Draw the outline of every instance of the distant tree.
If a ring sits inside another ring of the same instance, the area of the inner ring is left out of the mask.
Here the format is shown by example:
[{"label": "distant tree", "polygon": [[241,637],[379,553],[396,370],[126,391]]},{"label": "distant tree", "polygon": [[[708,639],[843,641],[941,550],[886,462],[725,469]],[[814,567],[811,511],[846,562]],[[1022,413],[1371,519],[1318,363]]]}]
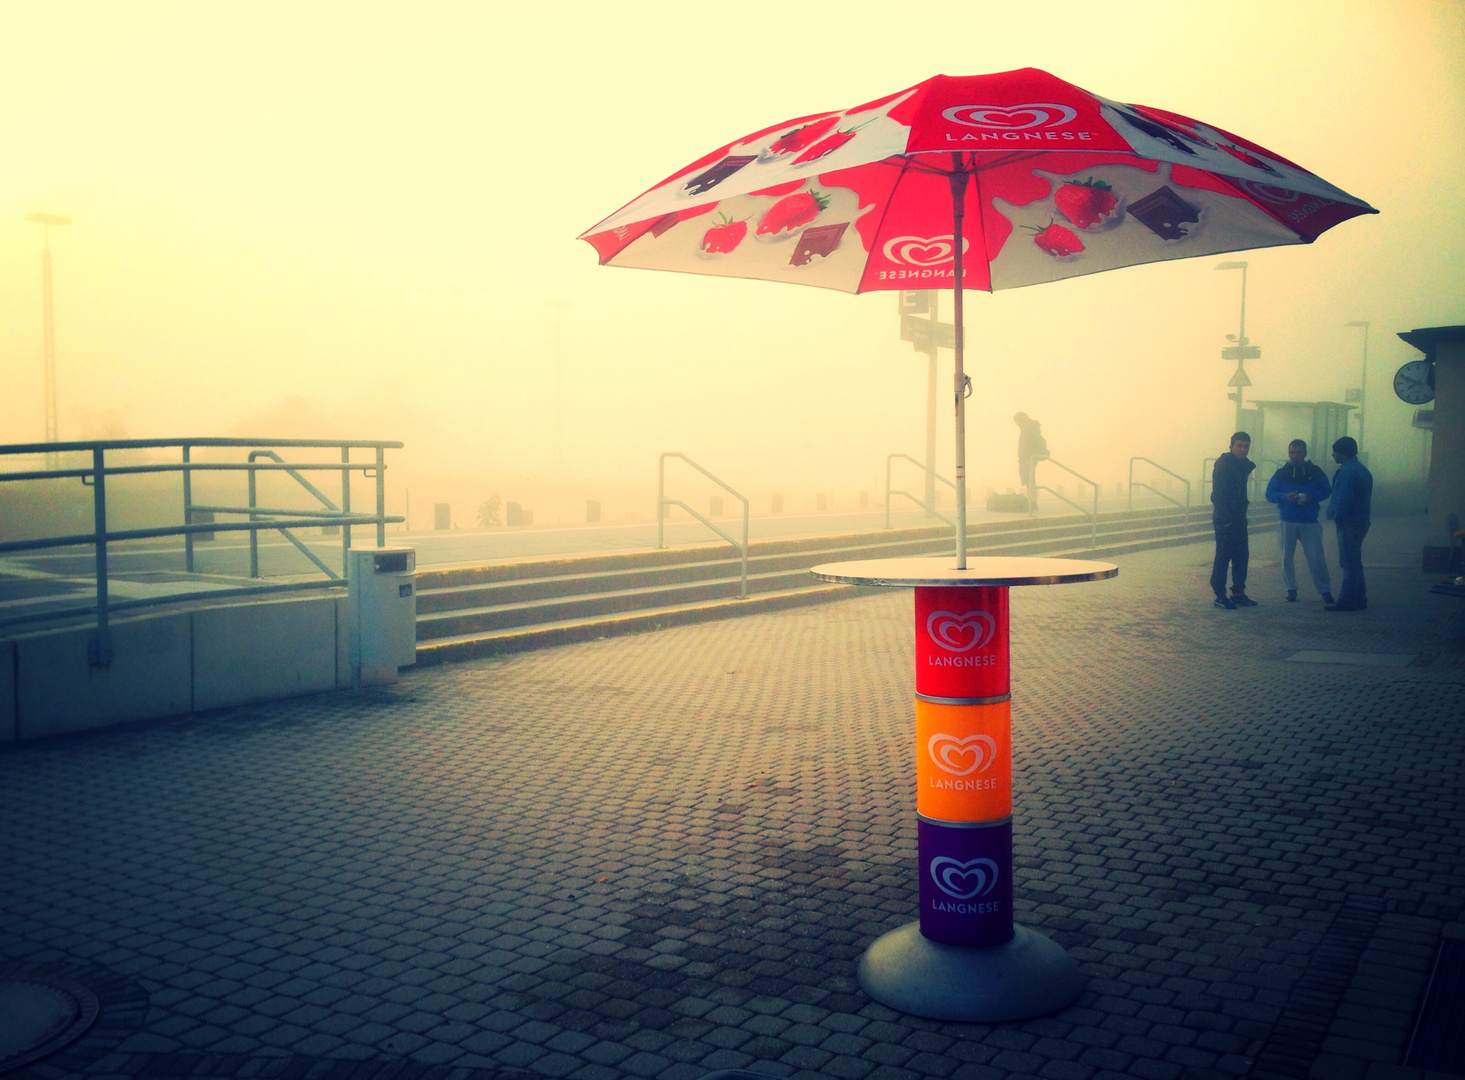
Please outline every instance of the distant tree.
[{"label": "distant tree", "polygon": [[499,527],[502,523],[501,513],[502,501],[498,493],[494,493],[478,507],[476,516],[478,525],[484,528]]}]

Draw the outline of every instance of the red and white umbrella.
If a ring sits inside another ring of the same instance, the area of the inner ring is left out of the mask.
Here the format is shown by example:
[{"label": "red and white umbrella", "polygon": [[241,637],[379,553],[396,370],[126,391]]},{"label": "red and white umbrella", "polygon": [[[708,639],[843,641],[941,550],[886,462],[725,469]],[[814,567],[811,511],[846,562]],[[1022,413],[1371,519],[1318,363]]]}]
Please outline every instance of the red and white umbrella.
[{"label": "red and white umbrella", "polygon": [[1269,150],[1211,125],[1169,111],[1111,101],[1034,68],[974,77],[940,76],[851,109],[802,117],[763,129],[711,152],[664,180],[583,234],[604,264],[789,282],[853,292],[950,287],[955,293],[958,525],[957,566],[965,568],[965,495],[962,291],[1017,288],[1141,263],[1312,241],[1332,226],[1374,208]]}]

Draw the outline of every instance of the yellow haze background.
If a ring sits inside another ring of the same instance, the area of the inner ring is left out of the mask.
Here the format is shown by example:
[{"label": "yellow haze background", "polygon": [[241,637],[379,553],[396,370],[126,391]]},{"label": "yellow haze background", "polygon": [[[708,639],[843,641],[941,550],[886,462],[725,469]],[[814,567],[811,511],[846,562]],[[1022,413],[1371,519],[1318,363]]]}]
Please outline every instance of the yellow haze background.
[{"label": "yellow haze background", "polygon": [[[402,439],[387,492],[398,513],[410,488],[414,525],[425,526],[430,502],[451,502],[462,526],[491,491],[536,507],[538,522],[580,520],[587,497],[604,500],[608,519],[652,515],[657,453],[681,449],[751,494],[828,492],[843,507],[863,488],[879,501],[886,453],[924,449],[925,361],[898,339],[894,297],[605,268],[575,235],[667,174],[725,141],[788,117],[851,105],[930,77],[1039,66],[1099,94],[1198,116],[1286,155],[1379,208],[1306,246],[1249,252],[1248,336],[1263,349],[1247,399],[1341,399],[1358,380],[1362,340],[1346,321],[1370,320],[1368,446],[1381,482],[1418,477],[1421,440],[1389,386],[1394,369],[1419,354],[1393,337],[1402,328],[1465,322],[1461,269],[1465,227],[1465,6],[1452,0],[1384,2],[782,4],[585,3],[0,3],[0,443],[43,438],[41,232],[24,214],[44,210],[75,219],[53,233],[61,438],[232,435]],[[1223,450],[1233,422],[1222,336],[1236,331],[1239,275],[1213,272],[1216,259],[1168,263],[969,299],[970,457],[974,493],[1016,485],[1014,411],[1040,418],[1055,457],[1106,482],[1123,480],[1130,455],[1146,455],[1198,480],[1201,457]],[[949,354],[943,354],[939,467],[950,472]]]}]

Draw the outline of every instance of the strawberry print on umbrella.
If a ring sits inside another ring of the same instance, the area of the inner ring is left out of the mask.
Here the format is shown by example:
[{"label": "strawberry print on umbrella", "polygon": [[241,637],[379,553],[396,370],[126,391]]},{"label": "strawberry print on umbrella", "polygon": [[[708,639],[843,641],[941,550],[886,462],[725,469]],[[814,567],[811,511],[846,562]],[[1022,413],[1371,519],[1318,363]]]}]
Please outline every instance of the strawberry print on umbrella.
[{"label": "strawberry print on umbrella", "polygon": [[[1173,112],[1109,100],[1035,68],[971,77],[940,76],[847,110],[802,116],[755,132],[691,162],[583,234],[603,264],[790,282],[852,292],[948,287],[953,289],[958,384],[963,377],[962,292],[1016,288],[1144,263],[1280,245],[1311,243],[1330,228],[1374,208],[1282,156],[1221,129]],[[957,566],[965,567],[964,404],[957,394]]]}]

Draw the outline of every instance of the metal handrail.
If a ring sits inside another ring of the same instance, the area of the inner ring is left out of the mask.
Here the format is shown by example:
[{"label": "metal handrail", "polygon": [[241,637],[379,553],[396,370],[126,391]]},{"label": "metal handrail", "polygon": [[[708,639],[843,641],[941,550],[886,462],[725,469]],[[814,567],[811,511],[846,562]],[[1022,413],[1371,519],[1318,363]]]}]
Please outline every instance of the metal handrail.
[{"label": "metal handrail", "polygon": [[[1130,458],[1129,466],[1128,499],[1127,509],[1133,510],[1133,489],[1137,486],[1151,491],[1163,499],[1179,506],[1184,510],[1184,519],[1188,525],[1191,500],[1191,485],[1189,480],[1149,458],[1140,456]],[[1152,485],[1142,482],[1137,484],[1134,480],[1134,464],[1141,461],[1147,463],[1185,484],[1185,500],[1184,505]]]},{"label": "metal handrail", "polygon": [[1046,464],[1055,466],[1070,474],[1083,483],[1090,485],[1093,490],[1093,503],[1090,511],[1052,488],[1035,483],[1034,490],[1045,491],[1069,505],[1091,519],[1091,547],[1097,547],[1097,508],[1099,489],[1097,482],[1050,458],[1039,458],[1034,461],[1034,478],[1036,482],[1036,469],[1038,465]]},{"label": "metal handrail", "polygon": [[955,492],[956,488],[954,483],[936,472],[924,463],[907,454],[901,453],[887,454],[885,513],[885,529],[892,529],[891,516],[891,496],[896,495],[904,496],[947,524],[955,529],[956,523],[939,512],[934,505],[927,504],[924,500],[902,489],[892,491],[891,482],[893,460],[899,457],[914,464],[927,475],[945,484]]},{"label": "metal handrail", "polygon": [[[96,602],[86,608],[44,611],[24,621],[70,617],[95,611],[97,631],[88,646],[91,664],[105,667],[111,660],[109,612],[197,598],[200,592],[184,592],[169,597],[111,603],[109,599],[108,545],[126,540],[184,536],[187,572],[193,573],[192,547],[195,534],[248,530],[251,542],[251,577],[258,577],[257,534],[260,529],[277,529],[337,584],[342,580],[287,529],[317,525],[326,519],[343,527],[343,552],[349,550],[351,524],[377,525],[377,547],[385,547],[385,525],[404,522],[405,518],[385,515],[385,450],[402,448],[402,442],[361,440],[207,438],[115,440],[0,445],[0,458],[44,453],[51,461],[64,452],[90,453],[90,467],[0,472],[0,481],[79,479],[93,490],[93,529],[90,533],[0,542],[0,553],[91,544],[95,552]],[[112,531],[107,526],[106,485],[108,476],[177,472],[182,478],[184,524]],[[255,480],[257,471],[285,471],[325,503],[331,512],[264,509],[255,505]],[[242,471],[249,473],[249,507],[195,506],[192,501],[193,473]],[[167,449],[180,449],[182,462],[107,467],[105,456],[108,450]],[[350,477],[353,470],[376,480],[376,514],[352,514],[349,503]],[[266,447],[341,449],[342,463],[287,463]],[[255,447],[246,464],[194,462],[190,451],[197,448]],[[339,509],[301,474],[322,469],[341,472],[343,498]],[[195,510],[245,514],[249,521],[194,523],[191,516]],[[302,588],[302,583],[279,583],[240,590],[213,590],[231,595]],[[350,462],[351,448],[374,449],[375,462]],[[258,456],[272,457],[274,464],[257,463]]]},{"label": "metal handrail", "polygon": [[[750,504],[747,498],[681,452],[665,452],[660,455],[657,514],[657,549],[664,549],[664,523],[666,507],[675,505],[681,507],[739,550],[741,557],[740,599],[748,598],[747,576],[748,570]],[[743,503],[743,538],[741,544],[706,517],[681,500],[668,500],[665,496],[665,464],[668,457],[680,458],[734,497]]]}]

